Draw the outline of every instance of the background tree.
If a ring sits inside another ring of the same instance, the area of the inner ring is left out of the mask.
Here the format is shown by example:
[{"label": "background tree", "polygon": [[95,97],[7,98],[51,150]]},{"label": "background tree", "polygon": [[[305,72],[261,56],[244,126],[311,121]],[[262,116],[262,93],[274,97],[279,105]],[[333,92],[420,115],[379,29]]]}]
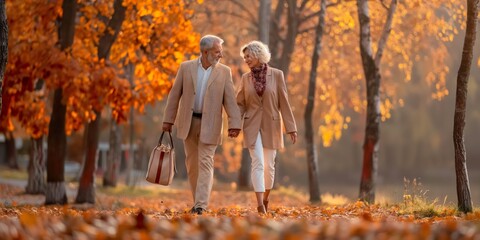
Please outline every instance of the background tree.
[{"label": "background tree", "polygon": [[[0,52],[1,50],[0,57],[0,113],[3,119],[5,114],[2,105],[3,107],[3,84],[6,68],[8,57],[8,27],[6,7],[5,0],[1,0],[0,3]],[[5,136],[6,145],[7,151],[6,156],[7,162],[10,168],[18,169],[18,165],[16,159],[16,153],[15,144],[12,133],[4,130]]]},{"label": "background tree", "polygon": [[[50,123],[48,133],[47,169],[47,178],[46,197],[45,204],[65,204],[68,202],[64,180],[64,169],[66,150],[66,135],[65,128],[66,108],[63,90],[65,83],[73,78],[63,78],[54,88],[54,97]],[[60,50],[66,53],[73,43],[75,31],[75,24],[77,0],[64,0],[61,9],[62,14],[59,18],[58,33],[58,41]],[[68,56],[66,61],[71,61]]]},{"label": "background tree", "polygon": [[464,137],[465,118],[467,99],[468,82],[469,78],[471,65],[473,57],[473,50],[476,38],[476,30],[478,18],[478,8],[479,0],[467,0],[467,12],[466,31],[462,55],[461,65],[458,71],[454,119],[454,126],[453,137],[455,152],[455,159],[456,181],[458,204],[459,210],[465,213],[473,211],[466,161],[466,153]]},{"label": "background tree", "polygon": [[[31,145],[29,157],[28,170],[28,178],[27,185],[25,189],[26,193],[31,194],[45,194],[46,182],[45,174],[46,166],[46,161],[44,147],[44,131],[42,135],[36,136],[31,136]],[[33,103],[38,104],[37,101],[44,102],[45,94],[44,80],[40,80],[36,82],[34,90],[35,95],[35,99],[32,100]],[[40,119],[44,119],[41,113],[37,118]],[[43,108],[37,110],[42,113]],[[33,112],[31,116],[36,116]],[[46,124],[44,121],[44,127]],[[45,130],[45,127],[41,128]]]},{"label": "background tree", "polygon": [[262,42],[268,44],[269,40],[270,32],[270,25],[271,5],[271,0],[261,0],[258,15],[259,22],[258,27],[258,39]]},{"label": "background tree", "polygon": [[[112,118],[115,122],[120,123],[125,121],[131,106],[143,114],[145,106],[163,98],[171,86],[171,80],[176,71],[178,66],[184,59],[186,54],[194,52],[199,36],[192,31],[190,23],[185,16],[192,12],[185,9],[182,2],[174,1],[152,1],[147,3],[132,1],[124,1],[122,5],[118,0],[113,6],[106,2],[94,2],[83,5],[81,9],[82,15],[79,21],[83,24],[77,28],[78,46],[74,48],[74,53],[94,74],[87,79],[85,95],[86,102],[79,104],[72,100],[73,107],[77,113],[83,113],[83,119],[90,121],[94,120],[93,116],[99,119],[100,113],[105,106],[109,106],[112,111]],[[91,155],[89,159],[90,163],[88,182],[93,183],[94,163],[97,143],[91,145],[91,150],[87,150]],[[124,8],[125,16],[123,22],[116,17],[117,11],[120,7]],[[102,42],[103,38],[109,40],[109,49],[103,49]],[[109,36],[110,29],[115,29],[118,33],[117,37]],[[100,45],[97,46],[91,36],[100,38]],[[134,158],[130,158],[126,165],[132,166]],[[114,21],[117,28],[111,28]],[[96,47],[99,55],[94,55]],[[171,44],[174,38],[176,43]],[[128,169],[126,175],[130,176]],[[94,202],[94,197],[89,199]],[[128,154],[132,156],[132,150]],[[94,141],[88,140],[89,144]],[[122,141],[113,141],[119,143]]]},{"label": "background tree", "polygon": [[367,90],[367,106],[365,138],[363,148],[363,164],[359,198],[364,201],[371,203],[375,203],[375,190],[374,192],[377,171],[379,142],[379,130],[381,117],[380,108],[380,98],[379,94],[381,77],[380,70],[380,64],[384,49],[391,31],[393,18],[398,0],[392,0],[388,9],[388,13],[383,32],[377,47],[377,50],[374,56],[371,44],[370,21],[370,15],[368,5],[368,1],[364,0],[358,0],[358,14],[360,26],[360,49]]},{"label": "background tree", "polygon": [[[46,156],[44,156],[43,143],[43,137],[48,131],[48,125],[50,120],[49,111],[47,107],[49,88],[60,85],[63,80],[79,73],[67,58],[67,55],[56,46],[58,29],[55,24],[59,13],[61,13],[61,4],[53,2],[46,3],[36,0],[26,1],[7,1],[7,8],[9,16],[10,35],[14,37],[9,38],[9,63],[6,74],[3,115],[0,124],[0,128],[13,132],[19,124],[32,141],[30,153],[29,172],[29,182],[26,190],[30,193],[40,193],[44,191],[45,180],[44,169]],[[63,171],[63,163],[59,170]],[[33,18],[30,16],[38,16]]]},{"label": "background tree", "polygon": [[308,88],[307,105],[306,103],[304,116],[305,124],[305,135],[306,145],[309,186],[310,202],[316,202],[321,201],[319,182],[319,175],[317,153],[317,148],[315,144],[313,124],[312,123],[312,113],[314,109],[318,64],[322,48],[322,40],[325,24],[326,6],[327,8],[326,0],[322,0],[321,3],[317,26],[315,32],[315,41],[314,50],[312,56],[312,60]]},{"label": "background tree", "polygon": [[[86,129],[85,135],[86,151],[82,174],[80,178],[79,186],[77,196],[75,202],[78,203],[95,203],[95,187],[94,174],[96,166],[96,161],[100,130],[101,111],[103,106],[99,104],[94,109],[95,119],[89,122]],[[117,37],[125,17],[126,8],[123,4],[123,0],[115,0],[113,5],[114,11],[111,17],[107,22],[105,29],[100,38],[97,48],[97,56],[100,62],[103,63],[107,61],[110,53],[110,50]],[[98,79],[96,79],[92,82],[105,80],[113,76],[103,75]],[[98,98],[102,98],[101,95],[97,95]],[[91,90],[95,92],[95,88]]]},{"label": "background tree", "polygon": [[4,76],[8,57],[8,27],[6,11],[5,4],[5,0],[0,0],[0,53],[1,51],[0,58],[0,112],[1,114],[2,106],[2,89]]}]

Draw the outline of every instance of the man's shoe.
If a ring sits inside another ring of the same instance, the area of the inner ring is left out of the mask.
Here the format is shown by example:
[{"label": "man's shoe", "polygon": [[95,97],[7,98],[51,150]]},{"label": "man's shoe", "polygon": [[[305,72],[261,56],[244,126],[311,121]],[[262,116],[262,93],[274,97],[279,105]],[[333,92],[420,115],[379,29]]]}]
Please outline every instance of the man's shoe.
[{"label": "man's shoe", "polygon": [[189,212],[189,213],[194,214],[198,213],[197,212],[196,208],[194,207],[192,207],[190,211]]},{"label": "man's shoe", "polygon": [[206,209],[200,208],[196,208],[196,211],[197,215],[202,215],[205,210]]}]

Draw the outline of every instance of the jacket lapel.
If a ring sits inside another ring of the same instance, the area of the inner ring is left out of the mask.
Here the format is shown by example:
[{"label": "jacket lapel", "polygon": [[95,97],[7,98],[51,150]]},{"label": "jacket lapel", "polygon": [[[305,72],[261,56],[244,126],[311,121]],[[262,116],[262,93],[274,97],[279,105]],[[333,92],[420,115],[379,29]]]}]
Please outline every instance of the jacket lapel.
[{"label": "jacket lapel", "polygon": [[193,86],[194,87],[193,89],[195,93],[197,86],[198,69],[199,62],[199,58],[195,59],[191,65],[190,70],[191,76],[192,74]]},{"label": "jacket lapel", "polygon": [[212,83],[218,74],[219,74],[218,67],[214,66],[212,66],[213,68],[211,73],[207,82],[207,90]]},{"label": "jacket lapel", "polygon": [[252,72],[250,72],[247,77],[248,86],[250,86],[249,89],[250,87],[249,91],[253,93],[250,94],[253,95],[255,100],[255,101],[260,103],[262,102],[262,98],[257,94],[255,89],[254,82],[252,74]]},{"label": "jacket lapel", "polygon": [[272,75],[273,77],[273,72],[271,68],[272,67],[268,67],[266,75],[266,84],[265,89],[266,89],[270,86],[271,88],[272,84],[272,80],[273,82]]}]

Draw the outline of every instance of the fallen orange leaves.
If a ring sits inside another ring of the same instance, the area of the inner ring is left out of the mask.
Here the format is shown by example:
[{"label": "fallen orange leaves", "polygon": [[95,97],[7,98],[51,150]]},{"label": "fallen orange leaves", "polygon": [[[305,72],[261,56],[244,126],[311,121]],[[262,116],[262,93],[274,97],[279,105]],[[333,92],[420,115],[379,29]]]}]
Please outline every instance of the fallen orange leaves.
[{"label": "fallen orange leaves", "polygon": [[[255,211],[252,192],[213,191],[211,208],[201,216],[189,214],[190,197],[188,191],[179,190],[164,192],[155,197],[116,196],[99,193],[97,206],[89,205],[43,206],[42,204],[22,204],[12,205],[13,199],[25,198],[21,203],[31,202],[38,203],[34,199],[42,196],[21,195],[21,189],[0,184],[0,239],[66,239],[202,239],[320,239],[324,238],[339,239],[388,239],[392,238],[401,239],[474,239],[480,237],[478,226],[480,214],[476,212],[464,216],[446,215],[442,217],[420,218],[411,214],[398,214],[398,206],[368,205],[358,202],[337,206],[317,204],[313,205],[303,200],[272,193],[272,206],[267,215],[259,216]],[[283,199],[275,203],[273,199]]]}]

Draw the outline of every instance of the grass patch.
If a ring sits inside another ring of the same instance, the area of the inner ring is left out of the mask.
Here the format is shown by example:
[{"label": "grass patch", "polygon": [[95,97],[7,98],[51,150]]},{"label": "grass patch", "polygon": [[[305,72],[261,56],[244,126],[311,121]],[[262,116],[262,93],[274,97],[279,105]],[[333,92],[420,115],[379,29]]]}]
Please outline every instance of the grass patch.
[{"label": "grass patch", "polygon": [[442,217],[449,216],[458,215],[458,212],[455,206],[446,205],[446,196],[442,204],[438,203],[438,199],[429,200],[427,195],[428,191],[424,189],[422,184],[416,179],[411,180],[404,178],[404,186],[403,203],[399,207],[399,214],[404,214],[413,215],[417,218],[421,218]]},{"label": "grass patch", "polygon": [[301,200],[302,201],[308,201],[309,197],[306,193],[298,191],[295,187],[291,186],[279,186],[279,187],[273,190],[276,194],[284,195]]},{"label": "grass patch", "polygon": [[346,197],[342,195],[338,195],[338,194],[333,195],[330,193],[325,193],[321,195],[322,203],[324,203],[330,205],[344,205],[350,203],[350,200]]},{"label": "grass patch", "polygon": [[3,178],[7,179],[26,180],[28,179],[28,172],[23,170],[18,170],[7,168],[2,167],[1,169],[0,167],[0,174],[2,177]]},{"label": "grass patch", "polygon": [[169,188],[163,188],[158,186],[146,187],[141,187],[137,186],[133,187],[122,184],[121,184],[114,187],[101,187],[97,188],[98,192],[108,195],[113,196],[123,196],[135,198],[136,197],[150,197],[157,196],[162,193],[169,193],[173,194],[179,191]]}]

